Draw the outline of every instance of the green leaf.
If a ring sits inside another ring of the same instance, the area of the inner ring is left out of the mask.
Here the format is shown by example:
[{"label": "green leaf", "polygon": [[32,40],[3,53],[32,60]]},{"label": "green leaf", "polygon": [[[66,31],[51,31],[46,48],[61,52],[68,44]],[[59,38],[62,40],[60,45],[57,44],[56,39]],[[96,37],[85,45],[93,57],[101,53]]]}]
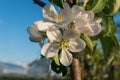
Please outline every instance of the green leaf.
[{"label": "green leaf", "polygon": [[105,65],[107,66],[111,65],[115,58],[115,56],[113,54],[108,60],[107,64]]},{"label": "green leaf", "polygon": [[120,60],[120,48],[112,48],[112,51],[109,53],[111,54],[109,58],[108,59],[106,66],[111,66],[109,65],[115,64],[113,63],[119,60]]},{"label": "green leaf", "polygon": [[106,3],[106,0],[89,0],[85,8],[87,9],[85,10],[91,10],[96,13],[97,13],[101,12],[104,8]]},{"label": "green leaf", "polygon": [[105,17],[107,18],[103,18],[102,22],[104,29],[103,28],[104,34],[104,36],[112,36],[117,30],[117,26],[113,20],[113,17]]},{"label": "green leaf", "polygon": [[39,31],[40,35],[42,35],[44,38],[47,37],[46,32],[42,31]]},{"label": "green leaf", "polygon": [[48,0],[51,2],[62,8],[63,8],[63,2],[66,0]]},{"label": "green leaf", "polygon": [[118,40],[115,35],[113,35],[109,37],[107,36],[100,38],[101,42],[104,55],[105,60],[107,60],[109,58],[110,54],[111,53],[113,48],[119,49],[119,44]]},{"label": "green leaf", "polygon": [[52,61],[51,63],[51,67],[53,71],[57,73],[61,73],[62,71],[60,67],[61,66],[56,65],[55,61]]},{"label": "green leaf", "polygon": [[93,44],[91,39],[85,34],[81,34],[81,37],[85,42],[91,53],[93,50]]},{"label": "green leaf", "polygon": [[120,7],[120,0],[107,0],[107,4],[104,10],[104,12],[110,16],[113,16],[114,15],[119,11]]},{"label": "green leaf", "polygon": [[115,35],[111,37],[113,41],[116,48],[117,49],[119,49],[120,47],[119,42],[116,36]]},{"label": "green leaf", "polygon": [[60,66],[56,65],[55,61],[53,60],[51,63],[51,67],[53,71],[59,74],[59,72],[60,74],[61,72],[64,77],[67,73],[67,68],[65,66],[61,65]]},{"label": "green leaf", "polygon": [[59,58],[58,57],[58,53],[53,57],[53,61],[54,60],[56,64],[60,66]]}]

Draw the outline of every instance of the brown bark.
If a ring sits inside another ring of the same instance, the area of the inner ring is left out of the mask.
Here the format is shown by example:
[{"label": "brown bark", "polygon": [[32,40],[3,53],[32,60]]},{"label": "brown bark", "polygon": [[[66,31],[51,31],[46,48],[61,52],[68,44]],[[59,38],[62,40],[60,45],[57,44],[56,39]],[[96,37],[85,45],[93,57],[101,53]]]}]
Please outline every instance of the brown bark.
[{"label": "brown bark", "polygon": [[[79,58],[79,54],[75,53],[73,53],[73,61],[71,65],[70,66],[70,71],[72,80],[82,80],[81,73],[80,65]],[[74,4],[75,5],[77,0],[67,0],[67,2],[70,6],[71,8]]]},{"label": "brown bark", "polygon": [[77,0],[66,0],[68,4],[72,7],[74,5],[75,5]]},{"label": "brown bark", "polygon": [[33,0],[34,2],[35,3],[41,7],[43,7],[47,4],[39,0]]},{"label": "brown bark", "polygon": [[77,53],[73,53],[73,61],[70,67],[70,71],[72,80],[82,80],[81,77],[81,72],[80,65],[79,58]]}]

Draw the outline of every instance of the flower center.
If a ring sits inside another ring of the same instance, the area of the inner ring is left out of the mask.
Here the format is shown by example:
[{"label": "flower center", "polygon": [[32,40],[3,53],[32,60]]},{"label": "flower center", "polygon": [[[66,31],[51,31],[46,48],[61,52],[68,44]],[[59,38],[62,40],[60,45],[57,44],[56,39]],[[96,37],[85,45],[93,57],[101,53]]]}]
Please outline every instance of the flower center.
[{"label": "flower center", "polygon": [[76,25],[75,26],[76,22],[75,21],[73,22],[71,22],[70,27],[71,29],[75,29]]},{"label": "flower center", "polygon": [[61,24],[62,24],[63,18],[63,16],[59,14],[55,14],[54,16],[58,23]]},{"label": "flower center", "polygon": [[68,46],[68,42],[64,41],[63,40],[60,44],[60,47],[61,49],[69,47]]}]

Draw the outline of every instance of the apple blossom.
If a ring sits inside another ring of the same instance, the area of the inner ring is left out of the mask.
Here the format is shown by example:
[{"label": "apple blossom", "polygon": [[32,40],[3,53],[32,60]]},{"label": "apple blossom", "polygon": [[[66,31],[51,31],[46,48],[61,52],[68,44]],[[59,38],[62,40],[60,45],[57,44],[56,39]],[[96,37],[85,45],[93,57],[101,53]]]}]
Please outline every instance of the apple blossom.
[{"label": "apple blossom", "polygon": [[37,27],[33,25],[31,26],[33,27],[28,27],[28,29],[27,30],[30,36],[30,40],[34,42],[40,42],[43,38],[43,37],[40,33]]},{"label": "apple blossom", "polygon": [[59,54],[59,59],[62,65],[63,64],[64,66],[68,66],[72,63],[73,57],[71,53],[76,53],[80,52],[84,49],[86,45],[84,41],[81,39],[80,38],[80,34],[83,33],[88,35],[89,36],[94,36],[98,34],[102,29],[102,28],[99,21],[94,21],[94,13],[91,11],[85,11],[84,8],[77,5],[73,5],[72,9],[67,3],[63,3],[63,9],[60,9],[60,13],[58,13],[52,5],[45,5],[43,9],[43,14],[44,20],[34,22],[31,28],[28,28],[28,33],[30,34],[30,38],[33,42],[34,41],[40,42],[43,38],[43,35],[40,34],[40,31],[45,32],[49,41],[50,42],[43,45],[41,50],[41,54],[47,58],[50,58],[55,56],[55,54]]},{"label": "apple blossom", "polygon": [[77,17],[73,22],[74,29],[77,29],[78,30],[82,33],[87,34],[89,36],[94,36],[98,34],[99,34],[102,29],[101,24],[100,26],[100,22],[94,21],[94,13],[91,11],[86,11],[84,12]]},{"label": "apple blossom", "polygon": [[65,66],[69,66],[72,62],[73,58],[71,52],[78,52],[82,51],[85,47],[86,46],[85,42],[81,39],[78,37],[80,36],[79,32],[78,32],[75,30],[68,29],[63,32],[63,35],[60,30],[56,29],[58,30],[48,30],[47,33],[48,38],[50,41],[50,42],[46,44],[42,47],[41,54],[47,58],[50,58],[55,56],[55,54],[59,53],[59,50],[61,50],[60,54],[59,55],[59,59],[62,65],[63,64]]},{"label": "apple blossom", "polygon": [[59,28],[64,28],[72,22],[80,13],[84,10],[83,7],[81,7],[77,5],[74,5],[71,9],[70,7],[67,3],[63,3],[63,7],[65,8],[61,9],[60,8],[60,13],[58,13],[54,7],[55,6],[49,5],[45,5],[43,9],[43,13],[44,21],[48,22],[53,24]]},{"label": "apple blossom", "polygon": [[68,28],[68,25],[71,26],[71,23],[74,23],[74,27],[72,24],[72,28],[73,26],[74,28],[79,30],[81,32],[79,33],[84,33],[88,35],[89,36],[94,36],[98,34],[102,29],[101,25],[100,24],[100,23],[94,21],[94,13],[91,11],[85,11],[83,7],[77,5],[73,5],[72,9],[67,3],[63,3],[63,7],[65,8],[61,9],[59,10],[61,10],[60,13],[57,13],[57,12],[53,6],[51,5],[46,5],[43,9],[43,13],[44,19],[48,21],[49,22],[54,22],[55,24],[55,26],[59,26],[61,28]]}]

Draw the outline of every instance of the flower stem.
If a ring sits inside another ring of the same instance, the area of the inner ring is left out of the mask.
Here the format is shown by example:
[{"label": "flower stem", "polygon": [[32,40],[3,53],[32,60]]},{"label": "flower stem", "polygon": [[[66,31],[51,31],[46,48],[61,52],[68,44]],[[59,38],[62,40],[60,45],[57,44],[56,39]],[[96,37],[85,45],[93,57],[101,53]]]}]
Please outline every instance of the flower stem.
[{"label": "flower stem", "polygon": [[81,71],[80,66],[79,57],[77,53],[73,53],[73,61],[71,65],[70,66],[70,71],[72,80],[81,80]]},{"label": "flower stem", "polygon": [[[82,80],[81,73],[80,65],[79,58],[79,54],[75,53],[73,53],[73,61],[71,65],[70,66],[70,71],[72,80]],[[77,0],[66,0],[67,2],[71,7],[76,4]]]}]

